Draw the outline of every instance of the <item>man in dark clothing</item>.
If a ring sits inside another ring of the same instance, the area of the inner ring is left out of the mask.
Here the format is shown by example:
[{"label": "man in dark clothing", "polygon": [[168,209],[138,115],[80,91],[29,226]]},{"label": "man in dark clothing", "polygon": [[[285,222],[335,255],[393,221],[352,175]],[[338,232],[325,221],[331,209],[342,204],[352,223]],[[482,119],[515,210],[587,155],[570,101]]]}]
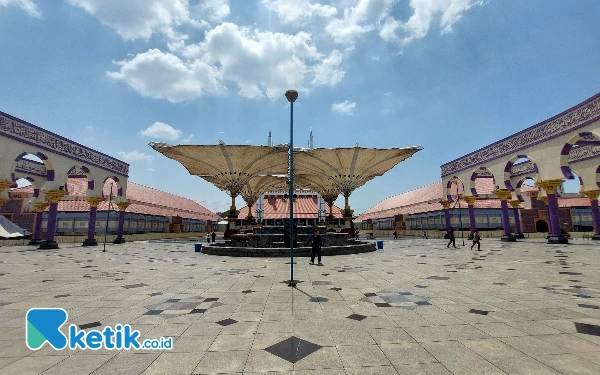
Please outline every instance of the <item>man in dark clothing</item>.
[{"label": "man in dark clothing", "polygon": [[321,262],[321,249],[323,242],[323,240],[318,229],[316,230],[315,230],[313,235],[311,235],[309,240],[311,244],[312,248],[311,258],[310,263],[310,265],[314,265],[314,260],[316,255],[318,260],[318,265],[323,265]]},{"label": "man in dark clothing", "polygon": [[397,236],[397,231],[394,231],[393,233],[394,239],[395,239],[399,238]]},{"label": "man in dark clothing", "polygon": [[213,231],[211,235],[212,239],[212,243],[215,243],[216,239],[216,233]]},{"label": "man in dark clothing", "polygon": [[476,229],[473,234],[473,243],[471,247],[471,251],[473,248],[477,243],[478,251],[482,251],[480,249],[480,235],[477,229]]},{"label": "man in dark clothing", "polygon": [[452,244],[454,248],[456,248],[455,241],[454,229],[453,228],[449,228],[451,229],[448,232],[449,240],[450,240],[448,244],[447,245],[447,249]]}]

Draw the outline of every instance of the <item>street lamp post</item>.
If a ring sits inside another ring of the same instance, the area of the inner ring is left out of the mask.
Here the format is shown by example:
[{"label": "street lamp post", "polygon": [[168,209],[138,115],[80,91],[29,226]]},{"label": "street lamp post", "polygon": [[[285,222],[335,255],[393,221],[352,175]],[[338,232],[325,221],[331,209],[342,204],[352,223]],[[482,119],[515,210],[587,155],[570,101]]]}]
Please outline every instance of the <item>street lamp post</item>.
[{"label": "street lamp post", "polygon": [[293,208],[294,201],[293,196],[293,165],[294,167],[293,158],[293,105],[298,96],[298,92],[294,90],[287,90],[285,95],[290,104],[291,109],[290,120],[290,133],[289,156],[289,200],[290,208],[289,210],[290,214],[289,218],[290,236],[290,258],[291,274],[288,286],[292,287],[296,287],[296,283],[294,280],[293,268],[294,262],[294,247]]}]

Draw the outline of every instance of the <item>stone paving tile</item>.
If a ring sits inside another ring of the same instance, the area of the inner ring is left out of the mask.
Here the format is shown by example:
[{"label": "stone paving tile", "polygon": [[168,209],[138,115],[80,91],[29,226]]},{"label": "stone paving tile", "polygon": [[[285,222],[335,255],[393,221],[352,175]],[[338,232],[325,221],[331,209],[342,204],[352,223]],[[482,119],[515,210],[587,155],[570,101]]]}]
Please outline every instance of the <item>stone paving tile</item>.
[{"label": "stone paving tile", "polygon": [[44,371],[44,375],[84,374],[90,374],[100,367],[117,354],[116,352],[112,355],[101,355],[81,354],[70,356],[53,366],[48,370]]},{"label": "stone paving tile", "polygon": [[[557,370],[564,375],[593,375],[600,374],[600,365],[594,363],[581,358],[581,357],[571,354],[561,354],[557,355],[548,355],[538,356],[537,359],[547,365]],[[600,353],[596,354],[600,355]]]},{"label": "stone paving tile", "polygon": [[92,373],[94,375],[112,375],[120,373],[133,375],[134,374],[141,374],[152,364],[161,353],[160,352],[152,353],[154,352],[146,353],[136,353],[122,352],[109,360]]},{"label": "stone paving tile", "polygon": [[[446,250],[442,240],[406,239],[386,242],[384,251],[349,256],[325,257],[325,267],[312,267],[300,261],[295,268],[296,278],[303,281],[293,290],[281,282],[289,278],[288,259],[238,258],[213,257],[194,252],[189,243],[131,243],[107,246],[106,254],[68,244],[53,252],[23,251],[23,247],[1,248],[2,268],[10,269],[11,278],[3,281],[0,297],[0,373],[75,373],[179,373],[186,374],[221,373],[342,374],[516,374],[599,373],[600,337],[576,332],[575,323],[600,325],[600,310],[580,306],[600,306],[600,254],[590,242],[574,240],[578,245],[549,246],[541,241],[527,240],[510,245],[487,239],[484,252],[475,254],[467,249]],[[33,352],[24,345],[24,315],[30,307],[63,307],[69,312],[69,324],[100,322],[101,326],[129,323],[145,338],[173,336],[173,350],[132,352],[71,350],[56,351],[48,346]],[[293,364],[263,350],[293,336],[323,347]],[[565,274],[555,255],[564,255],[570,271],[580,275]],[[223,326],[215,322],[234,319],[234,324]],[[361,321],[346,318],[354,314],[365,316]],[[161,311],[156,315],[146,315],[150,310]],[[485,311],[486,315],[470,313],[474,310]]]},{"label": "stone paving tile", "polygon": [[391,365],[390,360],[385,355],[379,346],[375,345],[368,345],[366,346],[338,346],[337,350],[344,366],[344,367],[379,366]]},{"label": "stone paving tile", "polygon": [[471,375],[503,375],[506,373],[501,370],[469,349],[460,342],[456,341],[446,341],[444,342],[432,342],[424,344],[425,349],[450,371],[452,374]]},{"label": "stone paving tile", "polygon": [[4,367],[0,368],[0,375],[13,375],[17,374],[21,375],[37,375],[57,364],[66,358],[66,356],[43,356],[39,357],[25,357],[11,363]]}]

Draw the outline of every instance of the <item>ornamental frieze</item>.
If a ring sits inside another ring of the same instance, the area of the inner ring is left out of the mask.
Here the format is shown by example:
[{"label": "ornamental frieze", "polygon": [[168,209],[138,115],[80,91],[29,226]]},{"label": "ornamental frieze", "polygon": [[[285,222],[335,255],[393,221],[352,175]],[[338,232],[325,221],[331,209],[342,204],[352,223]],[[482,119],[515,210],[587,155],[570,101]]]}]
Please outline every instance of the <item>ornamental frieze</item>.
[{"label": "ornamental frieze", "polygon": [[514,165],[511,169],[511,177],[513,177],[528,174],[533,174],[538,172],[535,163],[534,163],[530,161],[526,161],[526,162],[519,163]]},{"label": "ornamental frieze", "polygon": [[569,163],[574,163],[586,159],[594,157],[600,156],[600,146],[594,145],[584,146],[580,147],[572,148],[569,153]]},{"label": "ornamental frieze", "polygon": [[47,176],[47,172],[44,164],[30,160],[26,159],[21,159],[16,162],[15,171],[30,175],[34,175],[46,177]]},{"label": "ornamental frieze", "polygon": [[492,159],[507,155],[531,146],[542,141],[546,141],[559,135],[563,132],[576,128],[587,121],[595,118],[600,115],[600,96],[557,118],[544,122],[508,138],[451,162],[441,166],[442,177],[444,177],[481,164]]},{"label": "ornamental frieze", "polygon": [[70,158],[94,165],[122,176],[127,176],[129,168],[127,164],[86,147],[65,139],[59,137],[48,131],[19,122],[3,115],[0,115],[0,135],[9,137],[58,153]]}]

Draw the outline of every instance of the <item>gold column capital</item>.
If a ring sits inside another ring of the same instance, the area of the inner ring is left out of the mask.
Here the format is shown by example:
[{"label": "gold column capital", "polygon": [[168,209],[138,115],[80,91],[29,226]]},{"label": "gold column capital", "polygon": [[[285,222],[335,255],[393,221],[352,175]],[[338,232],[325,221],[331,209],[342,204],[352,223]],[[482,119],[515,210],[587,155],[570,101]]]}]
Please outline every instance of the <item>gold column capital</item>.
[{"label": "gold column capital", "polygon": [[493,194],[497,195],[500,199],[501,200],[505,201],[512,197],[512,193],[507,189],[497,189],[492,191]]},{"label": "gold column capital", "polygon": [[464,199],[467,203],[470,206],[474,205],[475,201],[476,201],[476,197],[472,196],[465,196]]},{"label": "gold column capital", "polygon": [[551,180],[544,180],[536,182],[535,185],[541,187],[548,194],[556,194],[557,187],[561,185],[565,180],[563,179],[553,179]]},{"label": "gold column capital", "polygon": [[586,196],[592,201],[598,200],[598,196],[600,195],[600,190],[585,190],[587,191],[583,191],[580,193]]},{"label": "gold column capital", "polygon": [[46,210],[48,208],[49,204],[46,202],[37,202],[33,204],[34,208],[35,208],[36,212],[42,212]]},{"label": "gold column capital", "polygon": [[541,201],[546,204],[547,204],[548,200],[548,197],[544,195],[545,196],[538,196],[537,200]]},{"label": "gold column capital", "polygon": [[117,205],[120,211],[125,211],[127,208],[131,203],[127,202],[118,202]]},{"label": "gold column capital", "polygon": [[446,200],[440,200],[439,203],[445,208],[443,209],[447,209],[449,208],[451,204],[450,201]]},{"label": "gold column capital", "polygon": [[104,198],[100,197],[88,197],[87,200],[91,208],[96,207],[103,201],[104,201]]},{"label": "gold column capital", "polygon": [[58,190],[50,190],[48,191],[44,191],[44,194],[49,203],[58,203],[67,193],[66,191]]},{"label": "gold column capital", "polygon": [[509,201],[510,205],[514,208],[520,208],[521,201],[517,199],[515,200],[513,200]]}]

